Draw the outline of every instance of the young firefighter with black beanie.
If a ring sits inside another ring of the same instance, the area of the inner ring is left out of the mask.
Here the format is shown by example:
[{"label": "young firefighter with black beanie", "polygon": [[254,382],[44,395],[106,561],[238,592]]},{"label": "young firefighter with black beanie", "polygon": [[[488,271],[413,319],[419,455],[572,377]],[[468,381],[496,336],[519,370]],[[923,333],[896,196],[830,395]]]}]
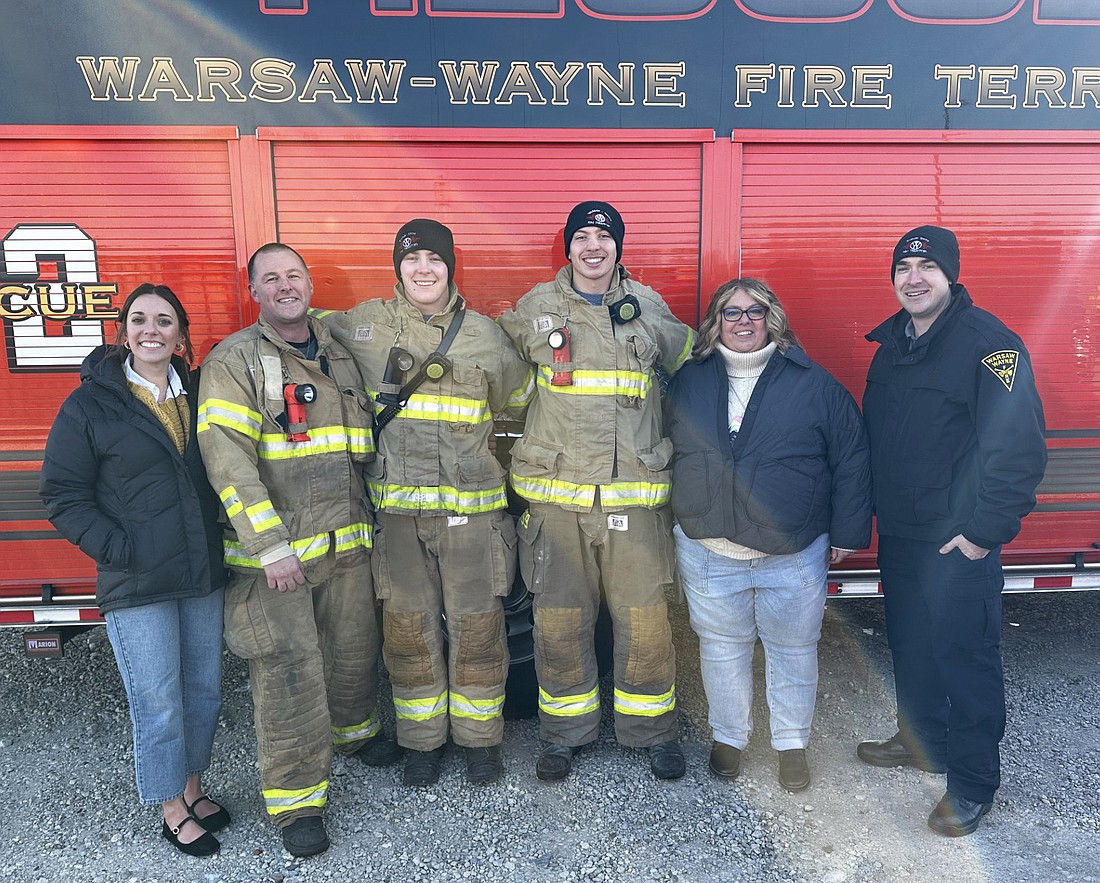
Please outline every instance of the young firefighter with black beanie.
[{"label": "young firefighter with black beanie", "polygon": [[534,597],[535,656],[543,746],[535,767],[538,778],[551,781],[567,777],[578,749],[598,738],[600,712],[594,630],[602,593],[612,616],[614,631],[614,715],[617,740],[625,746],[647,749],[652,773],[660,779],[677,779],[685,773],[685,759],[678,741],[674,654],[665,598],[673,579],[669,507],[671,443],[663,431],[658,369],[674,373],[690,354],[693,332],[675,318],[659,294],[634,280],[620,263],[625,227],[618,210],[603,201],[584,201],[573,208],[566,220],[564,242],[567,262],[554,281],[537,285],[498,321],[536,372],[536,392],[527,417],[525,433],[513,448],[510,478],[517,493],[530,504],[520,524],[520,569]]},{"label": "young firefighter with black beanie", "polygon": [[927,821],[932,830],[947,837],[971,834],[989,810],[1000,782],[999,743],[1004,734],[1006,713],[1000,642],[1002,571],[999,550],[1019,533],[1022,518],[1033,509],[1046,461],[1044,418],[1029,355],[1021,339],[992,314],[975,306],[965,287],[959,283],[960,251],[954,232],[927,224],[907,232],[894,249],[890,275],[901,310],[866,336],[880,346],[869,369],[863,405],[869,435],[887,634],[893,657],[899,731],[888,740],[860,742],[856,754],[866,763],[881,767],[908,766],[947,775],[947,790]]},{"label": "young firefighter with black beanie", "polygon": [[[392,684],[399,745],[407,749],[403,781],[408,786],[429,786],[439,780],[447,735],[464,748],[467,777],[474,785],[496,781],[503,772],[502,754],[504,689],[509,663],[501,597],[509,593],[515,574],[515,526],[507,511],[503,471],[489,447],[495,413],[521,414],[533,391],[533,374],[495,322],[467,308],[455,282],[455,250],[451,231],[438,221],[419,218],[402,225],[395,238],[393,258],[397,281],[392,299],[367,300],[346,313],[330,313],[322,317],[359,364],[375,399],[377,456],[368,473],[368,490],[378,513],[372,560],[376,591],[383,604],[383,654]],[[448,652],[444,653],[442,621],[446,616]]]}]

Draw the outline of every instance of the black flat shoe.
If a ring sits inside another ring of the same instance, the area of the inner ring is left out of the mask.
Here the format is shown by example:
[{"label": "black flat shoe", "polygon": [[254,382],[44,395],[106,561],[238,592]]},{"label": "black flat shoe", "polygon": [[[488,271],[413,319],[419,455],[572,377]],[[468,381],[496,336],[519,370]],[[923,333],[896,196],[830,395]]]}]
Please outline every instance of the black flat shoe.
[{"label": "black flat shoe", "polygon": [[[227,810],[207,795],[201,794],[193,803],[188,804],[185,798],[181,798],[193,819],[208,832],[216,832],[228,826],[232,820]],[[196,814],[195,807],[202,801],[206,801],[211,805],[217,807],[217,812],[201,817]]]},{"label": "black flat shoe", "polygon": [[162,823],[162,836],[180,851],[188,855],[196,857],[206,857],[216,854],[220,848],[220,842],[210,833],[204,830],[202,836],[191,842],[180,842],[178,835],[185,824],[192,823],[201,828],[200,822],[189,814],[178,826],[170,827],[166,820]]}]

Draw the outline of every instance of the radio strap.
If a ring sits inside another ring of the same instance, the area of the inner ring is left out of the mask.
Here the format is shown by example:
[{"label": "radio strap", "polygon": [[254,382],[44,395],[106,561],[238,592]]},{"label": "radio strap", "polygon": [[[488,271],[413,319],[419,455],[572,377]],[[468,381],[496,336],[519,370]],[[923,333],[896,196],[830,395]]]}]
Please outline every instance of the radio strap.
[{"label": "radio strap", "polygon": [[422,364],[421,368],[412,379],[401,388],[398,402],[387,406],[375,416],[375,434],[380,434],[384,427],[396,417],[419,387],[429,377],[424,367],[431,363],[445,366],[444,374],[450,365],[444,357],[451,344],[457,335],[465,316],[465,302],[460,298],[454,314],[442,339],[437,347]]}]

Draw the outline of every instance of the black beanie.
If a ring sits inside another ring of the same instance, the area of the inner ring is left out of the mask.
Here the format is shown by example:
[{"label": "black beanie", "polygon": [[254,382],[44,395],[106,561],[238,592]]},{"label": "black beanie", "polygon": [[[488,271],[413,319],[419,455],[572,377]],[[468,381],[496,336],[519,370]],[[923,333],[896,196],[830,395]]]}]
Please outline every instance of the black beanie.
[{"label": "black beanie", "polygon": [[401,278],[400,265],[404,256],[410,252],[425,249],[435,253],[442,258],[448,269],[448,283],[454,282],[455,264],[455,257],[453,237],[451,230],[439,222],[431,219],[419,218],[408,221],[396,233],[393,255],[394,267],[397,278]]},{"label": "black beanie", "polygon": [[894,250],[890,273],[893,279],[895,266],[904,258],[917,257],[933,261],[940,267],[952,285],[957,283],[960,271],[960,251],[958,242],[954,233],[946,228],[930,225],[924,225],[911,230],[900,239]]},{"label": "black beanie", "polygon": [[568,259],[572,238],[578,229],[591,226],[604,229],[611,233],[617,247],[616,261],[621,261],[625,227],[621,216],[615,208],[606,202],[596,201],[585,201],[575,206],[569,214],[564,231],[564,242],[566,255]]}]

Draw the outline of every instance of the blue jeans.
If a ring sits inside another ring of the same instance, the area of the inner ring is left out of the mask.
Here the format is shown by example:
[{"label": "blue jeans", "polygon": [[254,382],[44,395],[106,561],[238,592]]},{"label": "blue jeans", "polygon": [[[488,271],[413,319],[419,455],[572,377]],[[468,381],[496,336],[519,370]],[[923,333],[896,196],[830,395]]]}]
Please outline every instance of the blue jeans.
[{"label": "blue jeans", "polygon": [[807,747],[816,700],[818,677],[817,649],[825,603],[829,536],[823,534],[801,552],[789,555],[773,555],[752,560],[738,560],[714,553],[682,532],[678,524],[674,529],[678,567],[687,598],[691,624],[700,641],[701,672],[710,710],[709,717],[715,740],[744,750],[752,729],[753,657],[757,636],[764,646],[767,700],[770,714],[772,747],[779,751]]},{"label": "blue jeans", "polygon": [[201,598],[189,598],[109,611],[105,616],[108,634],[128,698],[132,723],[137,787],[141,803],[153,806],[182,796],[187,778],[209,767],[213,739],[221,706],[223,592],[219,590]]}]

